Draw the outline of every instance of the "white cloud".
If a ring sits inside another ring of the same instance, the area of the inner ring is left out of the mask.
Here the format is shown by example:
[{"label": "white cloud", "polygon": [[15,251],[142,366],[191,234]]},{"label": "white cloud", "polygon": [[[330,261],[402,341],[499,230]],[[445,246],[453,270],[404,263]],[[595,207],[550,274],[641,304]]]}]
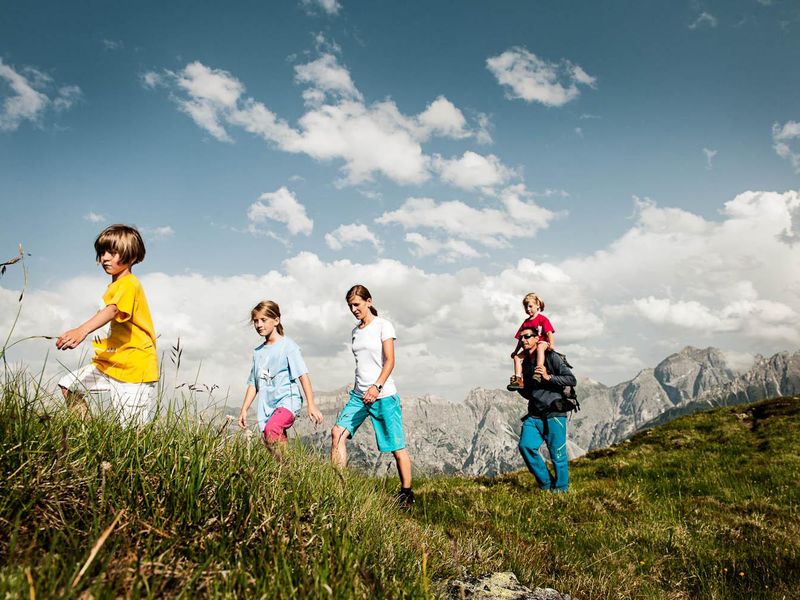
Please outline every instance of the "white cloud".
[{"label": "white cloud", "polygon": [[689,25],[689,29],[696,29],[704,25],[714,28],[717,26],[718,22],[717,18],[713,15],[705,11],[704,11],[697,17],[698,18]]},{"label": "white cloud", "polygon": [[371,244],[374,249],[380,253],[383,249],[383,244],[364,224],[347,224],[340,226],[331,232],[325,235],[325,241],[329,248],[333,250],[340,250],[345,246],[356,246],[366,243]]},{"label": "white cloud", "polygon": [[140,75],[140,79],[143,86],[147,89],[153,89],[159,86],[164,84],[164,79],[161,75],[157,73],[152,71],[148,71]]},{"label": "white cloud", "polygon": [[499,158],[494,155],[484,156],[467,150],[460,158],[446,159],[436,156],[433,161],[433,168],[439,171],[442,181],[466,190],[482,189],[486,190],[503,184],[516,174],[513,170],[503,165]]},{"label": "white cloud", "polygon": [[713,160],[719,151],[715,150],[716,149],[703,148],[703,152],[706,158],[707,166],[706,165],[707,170],[711,170],[713,167]]},{"label": "white cloud", "polygon": [[257,202],[250,205],[247,215],[252,227],[260,223],[271,220],[285,224],[290,234],[295,235],[299,234],[310,235],[313,229],[313,221],[307,215],[305,207],[299,202],[294,194],[284,186],[274,192],[262,194]]},{"label": "white cloud", "polygon": [[122,49],[125,46],[121,40],[103,39],[102,43],[105,49],[108,50],[113,51]]},{"label": "white cloud", "polygon": [[380,224],[398,224],[407,229],[432,229],[451,237],[476,241],[486,246],[495,248],[509,246],[509,239],[534,237],[539,230],[546,228],[557,215],[553,212],[523,198],[530,195],[521,184],[507,188],[500,193],[499,208],[475,208],[461,201],[438,202],[430,198],[410,198],[396,210],[384,213],[375,221]]},{"label": "white cloud", "polygon": [[307,84],[311,87],[304,93],[304,97],[310,105],[320,105],[325,99],[327,95],[343,99],[362,100],[361,94],[356,88],[351,78],[349,71],[338,63],[338,59],[332,54],[326,53],[316,60],[306,64],[295,66],[295,80],[302,84]]},{"label": "white cloud", "polygon": [[420,115],[403,115],[391,99],[366,105],[348,72],[330,52],[314,61],[295,67],[296,81],[309,87],[302,93],[309,110],[299,118],[297,127],[292,127],[262,103],[244,95],[245,86],[230,73],[193,62],[177,73],[165,71],[163,77],[147,73],[143,77],[143,85],[152,88],[162,83],[174,89],[172,96],[179,109],[191,117],[195,123],[219,141],[233,142],[228,127],[239,127],[262,138],[284,152],[305,154],[319,161],[343,160],[344,184],[353,185],[372,180],[377,173],[401,184],[421,184],[431,177],[431,157],[424,153],[421,144],[433,136],[459,139],[469,136],[480,136],[485,142],[486,134],[468,129],[462,112],[444,97],[437,97]]},{"label": "white cloud", "polygon": [[507,88],[506,94],[509,99],[520,99],[530,102],[538,102],[548,106],[561,106],[577,98],[580,94],[579,85],[595,88],[596,79],[585,72],[583,68],[568,61],[550,62],[540,58],[523,47],[515,47],[486,60],[487,66],[497,79],[499,83]]},{"label": "white cloud", "polygon": [[341,3],[337,0],[300,0],[303,6],[309,9],[314,8],[318,8],[328,15],[337,15],[342,7]]},{"label": "white cloud", "polygon": [[462,240],[450,239],[444,241],[440,241],[426,237],[419,233],[415,232],[411,232],[405,235],[405,240],[411,247],[410,251],[413,256],[420,257],[435,255],[441,262],[452,263],[464,258],[477,258],[483,255],[476,250],[470,245]]},{"label": "white cloud", "polygon": [[90,212],[86,214],[83,218],[88,221],[95,224],[107,222],[107,217],[101,214],[90,211]]},{"label": "white cloud", "polygon": [[176,231],[171,226],[167,225],[166,226],[146,227],[142,228],[141,232],[144,237],[149,240],[160,240],[173,237]]},{"label": "white cloud", "polygon": [[426,139],[432,134],[455,139],[461,139],[473,135],[468,129],[466,120],[462,112],[451,102],[443,96],[439,96],[435,101],[429,104],[426,108],[417,118],[421,131],[419,138]]},{"label": "white cloud", "polygon": [[[81,98],[81,89],[75,85],[60,86],[57,90],[52,90],[54,83],[50,76],[32,67],[27,67],[20,72],[8,65],[0,58],[0,79],[5,81],[10,92],[2,98],[2,106],[0,110],[0,131],[15,131],[25,120],[35,124],[40,124],[45,113],[49,109],[59,112],[71,107]],[[52,91],[52,97],[46,95]]]},{"label": "white cloud", "polygon": [[478,128],[476,132],[476,140],[479,144],[486,145],[493,143],[491,132],[492,124],[489,115],[480,112],[477,117]]},{"label": "white cloud", "polygon": [[[201,362],[200,381],[231,388],[231,403],[238,403],[244,389],[251,349],[258,339],[246,323],[250,308],[266,295],[280,303],[287,332],[302,347],[316,390],[335,389],[351,380],[353,364],[347,341],[353,322],[342,295],[355,282],[370,288],[380,313],[394,322],[398,331],[398,360],[395,374],[401,394],[438,393],[459,400],[472,386],[501,387],[507,380],[514,332],[524,317],[520,299],[532,290],[542,297],[556,329],[555,346],[568,353],[578,375],[614,384],[687,345],[716,346],[728,352],[771,353],[800,346],[800,245],[786,243],[783,237],[800,217],[800,191],[784,192],[745,192],[725,204],[718,220],[707,220],[688,211],[637,199],[635,218],[629,230],[611,244],[592,254],[552,263],[523,257],[511,264],[442,272],[429,271],[395,260],[371,257],[359,262],[344,260],[325,261],[304,251],[260,274],[223,276],[147,273],[141,276],[160,338],[159,347],[165,351],[179,335],[184,346],[184,374],[192,381]],[[29,289],[14,339],[30,335],[55,335],[87,319],[109,280],[99,276],[66,278],[53,289]],[[35,371],[51,342],[32,341],[15,347],[10,360],[25,360]],[[0,331],[8,331],[16,311],[18,291],[0,287]],[[414,252],[444,254],[458,248],[409,233]],[[77,366],[77,352],[57,355],[71,366]]]},{"label": "white cloud", "polygon": [[791,120],[781,125],[775,122],[772,129],[773,147],[776,153],[782,158],[789,160],[795,172],[800,174],[800,151],[795,152],[790,145],[789,142],[800,137],[800,122],[796,122]]}]

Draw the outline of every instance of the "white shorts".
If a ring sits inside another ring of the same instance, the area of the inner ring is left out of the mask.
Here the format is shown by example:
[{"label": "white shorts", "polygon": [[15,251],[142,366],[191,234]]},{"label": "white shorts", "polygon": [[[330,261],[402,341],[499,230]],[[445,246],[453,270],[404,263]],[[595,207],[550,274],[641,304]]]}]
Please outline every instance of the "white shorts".
[{"label": "white shorts", "polygon": [[96,368],[93,364],[89,364],[74,372],[69,372],[60,379],[58,383],[60,387],[76,393],[90,395],[94,405],[102,410],[112,410],[123,424],[129,425],[138,424],[143,424],[150,420],[155,396],[156,382],[138,383],[131,383],[120,381],[105,374]]}]

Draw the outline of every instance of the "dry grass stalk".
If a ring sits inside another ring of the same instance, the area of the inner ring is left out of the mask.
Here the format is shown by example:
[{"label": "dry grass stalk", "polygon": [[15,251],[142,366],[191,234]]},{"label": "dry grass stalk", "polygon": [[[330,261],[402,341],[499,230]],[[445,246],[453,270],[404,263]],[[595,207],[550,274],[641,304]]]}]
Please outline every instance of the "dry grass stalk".
[{"label": "dry grass stalk", "polygon": [[80,580],[113,530],[126,511],[121,509],[116,516],[110,525],[105,529],[92,548],[88,558],[73,581],[71,587],[74,589],[78,584]]}]

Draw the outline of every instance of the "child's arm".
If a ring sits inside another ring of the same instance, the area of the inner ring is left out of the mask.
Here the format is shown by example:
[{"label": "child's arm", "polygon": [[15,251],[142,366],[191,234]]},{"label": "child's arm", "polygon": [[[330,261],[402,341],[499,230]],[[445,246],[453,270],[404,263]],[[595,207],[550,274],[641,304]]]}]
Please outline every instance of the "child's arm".
[{"label": "child's arm", "polygon": [[81,325],[73,329],[67,331],[57,338],[56,343],[57,348],[63,350],[75,348],[91,333],[107,324],[116,317],[119,312],[115,304],[110,304],[101,309],[91,318]]},{"label": "child's arm", "polygon": [[303,374],[298,379],[301,385],[307,404],[307,411],[310,419],[317,424],[321,424],[323,420],[323,415],[316,406],[314,399],[313,390],[308,374]]},{"label": "child's arm", "polygon": [[522,340],[518,338],[517,343],[517,344],[513,352],[511,353],[511,357],[513,358],[518,354],[522,347]]},{"label": "child's arm", "polygon": [[254,385],[248,385],[238,419],[238,423],[240,427],[245,428],[247,427],[246,416],[248,410],[253,401],[256,396],[257,391]]}]

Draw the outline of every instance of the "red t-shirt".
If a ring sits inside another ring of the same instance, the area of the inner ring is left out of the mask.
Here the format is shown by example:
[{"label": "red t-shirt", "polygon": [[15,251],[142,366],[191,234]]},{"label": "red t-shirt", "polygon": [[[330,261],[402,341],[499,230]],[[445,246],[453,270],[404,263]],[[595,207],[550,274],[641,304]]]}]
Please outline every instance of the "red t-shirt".
[{"label": "red t-shirt", "polygon": [[546,340],[547,338],[547,333],[554,333],[554,329],[549,319],[540,313],[538,313],[533,317],[525,320],[518,330],[515,336],[516,339],[520,339],[520,332],[525,329],[531,329],[537,332],[540,337]]}]

